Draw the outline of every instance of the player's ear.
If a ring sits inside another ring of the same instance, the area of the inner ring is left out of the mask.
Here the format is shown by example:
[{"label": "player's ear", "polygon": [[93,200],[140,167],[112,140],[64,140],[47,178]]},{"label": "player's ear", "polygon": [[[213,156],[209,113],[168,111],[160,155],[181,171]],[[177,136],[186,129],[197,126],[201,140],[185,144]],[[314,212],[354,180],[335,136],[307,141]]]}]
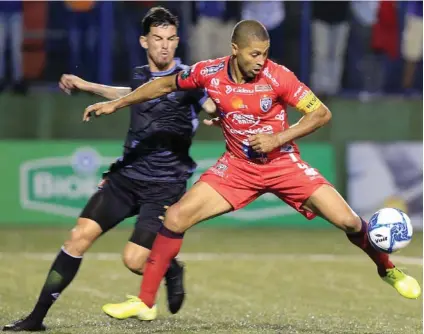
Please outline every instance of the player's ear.
[{"label": "player's ear", "polygon": [[140,36],[139,41],[140,44],[142,48],[147,49],[148,49],[148,45],[147,38],[146,36]]},{"label": "player's ear", "polygon": [[178,47],[180,38],[178,37],[176,37],[176,47]]},{"label": "player's ear", "polygon": [[231,43],[232,55],[232,56],[236,56],[238,52],[238,48],[239,49],[237,45],[235,43]]}]

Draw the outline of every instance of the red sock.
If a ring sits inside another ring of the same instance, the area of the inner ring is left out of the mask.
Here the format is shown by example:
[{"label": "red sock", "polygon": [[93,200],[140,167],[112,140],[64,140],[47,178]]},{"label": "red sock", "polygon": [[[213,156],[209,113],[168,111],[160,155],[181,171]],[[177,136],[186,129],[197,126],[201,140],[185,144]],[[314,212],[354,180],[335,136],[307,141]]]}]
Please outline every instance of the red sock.
[{"label": "red sock", "polygon": [[183,234],[173,232],[164,227],[162,227],[155,240],[148,260],[146,263],[140,290],[139,297],[150,309],[155,303],[155,298],[161,282],[169,266],[171,260],[177,256],[182,245],[183,239]]},{"label": "red sock", "polygon": [[355,245],[362,249],[373,261],[377,265],[379,276],[386,276],[386,269],[394,268],[393,264],[390,260],[388,254],[383,253],[375,249],[368,240],[367,229],[368,224],[361,218],[362,223],[362,227],[361,231],[354,233],[348,233],[347,236],[350,241]]}]

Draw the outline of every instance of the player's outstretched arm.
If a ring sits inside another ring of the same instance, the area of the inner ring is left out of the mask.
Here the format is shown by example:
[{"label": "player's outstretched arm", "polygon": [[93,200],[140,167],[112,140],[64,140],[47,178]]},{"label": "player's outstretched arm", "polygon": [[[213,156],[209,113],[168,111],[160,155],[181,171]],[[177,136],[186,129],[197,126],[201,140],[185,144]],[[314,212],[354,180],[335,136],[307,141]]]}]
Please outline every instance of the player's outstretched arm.
[{"label": "player's outstretched arm", "polygon": [[77,76],[69,74],[63,74],[59,82],[59,86],[65,93],[70,94],[73,89],[76,89],[96,94],[105,98],[111,100],[117,99],[130,93],[132,88],[128,87],[116,87],[99,84],[87,81]]},{"label": "player's outstretched arm", "polygon": [[162,77],[149,82],[139,87],[130,93],[120,98],[107,102],[97,103],[86,108],[83,115],[83,121],[89,121],[91,116],[96,116],[105,115],[113,113],[119,109],[135,104],[145,102],[165,95],[177,90],[176,79],[176,74],[171,76]]}]

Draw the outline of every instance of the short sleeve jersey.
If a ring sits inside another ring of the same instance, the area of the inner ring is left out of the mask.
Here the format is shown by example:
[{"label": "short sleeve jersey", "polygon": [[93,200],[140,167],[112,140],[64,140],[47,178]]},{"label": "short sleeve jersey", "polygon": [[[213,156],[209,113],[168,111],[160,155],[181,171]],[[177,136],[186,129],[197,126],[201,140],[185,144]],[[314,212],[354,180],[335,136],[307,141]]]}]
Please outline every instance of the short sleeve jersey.
[{"label": "short sleeve jersey", "polygon": [[228,151],[237,157],[250,160],[259,160],[266,162],[283,156],[289,153],[298,153],[298,148],[294,142],[289,142],[267,154],[256,153],[248,144],[248,137],[255,134],[264,133],[271,134],[283,131],[289,127],[287,116],[287,105],[298,108],[306,112],[314,110],[320,102],[306,85],[299,81],[292,71],[267,59],[259,74],[251,81],[241,84],[236,83],[232,80],[229,68],[230,56],[222,58],[199,62],[194,65],[188,70],[179,73],[177,77],[177,86],[183,90],[203,88],[213,100],[217,106]]}]

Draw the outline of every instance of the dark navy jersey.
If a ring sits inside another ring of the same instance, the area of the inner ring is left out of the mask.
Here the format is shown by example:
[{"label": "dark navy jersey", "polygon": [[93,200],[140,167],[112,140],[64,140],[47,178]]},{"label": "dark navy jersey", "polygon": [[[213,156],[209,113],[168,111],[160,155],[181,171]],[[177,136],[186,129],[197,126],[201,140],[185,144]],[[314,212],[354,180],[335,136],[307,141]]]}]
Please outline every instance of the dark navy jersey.
[{"label": "dark navy jersey", "polygon": [[[206,101],[207,97],[203,90],[192,90],[190,91],[177,91],[153,100],[131,106],[131,116],[130,125],[124,147],[124,154],[111,168],[111,172],[118,171],[129,178],[159,182],[177,182],[186,181],[192,174],[196,167],[195,163],[189,155],[189,151],[194,134],[199,124],[198,115],[202,104]],[[156,78],[174,74],[189,68],[176,59],[176,66],[168,71],[158,72],[150,72],[149,67],[145,66],[135,68],[131,85],[132,90]]]}]

